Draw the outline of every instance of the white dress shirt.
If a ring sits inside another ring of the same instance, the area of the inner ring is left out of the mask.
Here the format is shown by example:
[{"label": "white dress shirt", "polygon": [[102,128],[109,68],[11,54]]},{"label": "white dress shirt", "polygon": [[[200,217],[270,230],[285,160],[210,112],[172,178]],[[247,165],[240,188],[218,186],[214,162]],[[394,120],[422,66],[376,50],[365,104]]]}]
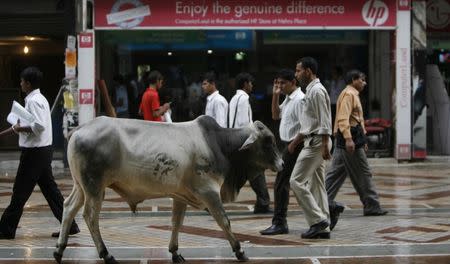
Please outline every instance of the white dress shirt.
[{"label": "white dress shirt", "polygon": [[[243,127],[248,125],[248,124],[253,122],[252,117],[252,111],[249,100],[249,96],[244,90],[238,89],[233,97],[230,102],[229,107],[229,128],[238,128]],[[234,120],[234,126],[232,125]]]},{"label": "white dress shirt", "polygon": [[280,116],[281,120],[279,130],[280,137],[282,141],[289,142],[293,140],[300,130],[300,107],[301,101],[305,95],[301,90],[302,89],[298,88],[291,93],[291,94],[286,96],[283,102],[280,106],[280,111],[281,109]]},{"label": "white dress shirt", "polygon": [[215,91],[207,97],[207,101],[205,111],[205,115],[207,115],[213,117],[220,126],[226,128],[227,126],[227,121],[228,105],[227,101],[223,96],[219,94],[219,91]]},{"label": "white dress shirt", "polygon": [[[32,131],[31,133],[21,132],[19,134],[19,146],[27,148],[39,147],[43,147],[48,146],[52,144],[52,124],[49,104],[45,97],[40,93],[40,89],[35,89],[28,94],[25,98],[25,108],[28,112],[32,114],[34,118],[34,122],[29,125]],[[26,126],[24,123],[22,126]]]},{"label": "white dress shirt", "polygon": [[301,125],[300,134],[307,136],[312,134],[321,135],[332,135],[331,120],[331,112],[330,99],[328,94],[326,90],[317,77],[307,86],[306,90],[306,94],[302,101],[301,106]]}]

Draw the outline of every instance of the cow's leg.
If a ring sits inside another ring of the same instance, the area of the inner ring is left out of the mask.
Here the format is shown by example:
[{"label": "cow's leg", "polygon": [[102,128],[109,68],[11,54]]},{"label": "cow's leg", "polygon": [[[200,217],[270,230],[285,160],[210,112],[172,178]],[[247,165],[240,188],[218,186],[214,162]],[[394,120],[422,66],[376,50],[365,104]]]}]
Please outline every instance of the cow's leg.
[{"label": "cow's leg", "polygon": [[75,183],[72,190],[71,194],[65,199],[64,204],[64,208],[63,213],[60,230],[60,234],[57,242],[56,249],[53,255],[55,259],[58,263],[61,263],[62,256],[67,244],[69,232],[71,226],[74,218],[81,207],[84,201],[84,196],[83,192],[80,187],[77,183]]},{"label": "cow's leg", "polygon": [[185,261],[183,257],[177,252],[178,250],[178,238],[179,230],[183,222],[187,205],[185,203],[178,201],[174,199],[173,201],[172,218],[172,231],[171,238],[169,246],[169,250],[172,254],[172,261],[175,263],[181,263]]},{"label": "cow's leg", "polygon": [[90,193],[86,193],[83,216],[89,229],[100,258],[103,258],[106,264],[114,264],[118,263],[111,254],[110,255],[104,243],[100,233],[99,226],[99,215],[101,208],[102,201],[104,196],[104,190],[98,193],[94,194]]},{"label": "cow's leg", "polygon": [[248,257],[246,256],[244,252],[241,248],[240,243],[236,238],[232,232],[230,222],[223,207],[219,194],[213,191],[211,191],[200,195],[201,199],[207,207],[210,213],[214,218],[219,226],[221,227],[225,234],[232,248],[235,255],[239,261],[248,261]]}]

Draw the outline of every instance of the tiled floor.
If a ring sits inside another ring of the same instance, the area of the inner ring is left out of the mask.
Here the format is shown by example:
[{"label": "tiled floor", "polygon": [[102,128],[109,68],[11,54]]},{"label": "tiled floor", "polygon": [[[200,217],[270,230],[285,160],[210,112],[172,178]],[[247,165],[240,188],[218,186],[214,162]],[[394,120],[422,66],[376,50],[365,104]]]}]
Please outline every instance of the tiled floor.
[{"label": "tiled floor", "polygon": [[[304,240],[299,236],[307,227],[302,211],[292,195],[290,200],[288,221],[290,234],[275,236],[261,236],[258,231],[270,226],[271,215],[255,215],[251,212],[255,197],[248,184],[243,188],[236,202],[225,206],[234,232],[253,263],[310,263],[314,264],[393,263],[450,263],[450,163],[444,162],[397,164],[389,160],[371,160],[375,181],[383,206],[389,210],[389,214],[381,217],[363,217],[360,200],[348,180],[338,195],[338,200],[346,204],[346,209],[334,231],[330,240]],[[117,194],[108,191],[102,209],[100,223],[103,238],[111,253],[122,263],[171,263],[167,249],[171,231],[171,199],[148,200],[139,205],[137,214],[132,214],[127,206]],[[27,204],[15,240],[0,240],[0,263],[53,263],[52,255],[56,239],[50,237],[50,233],[58,230],[58,222],[52,215],[41,193],[37,187]],[[234,256],[218,225],[206,212],[188,208],[187,216],[180,232],[180,253],[191,263],[235,263]],[[63,263],[100,263],[91,237],[80,212],[76,218],[82,232],[69,238],[69,244],[64,254]],[[0,209],[2,212],[9,202],[17,162],[0,154]],[[59,161],[54,163],[57,181],[65,197],[70,193],[72,186],[70,176],[61,166]],[[273,192],[274,174],[269,171],[266,175],[271,196]]]}]

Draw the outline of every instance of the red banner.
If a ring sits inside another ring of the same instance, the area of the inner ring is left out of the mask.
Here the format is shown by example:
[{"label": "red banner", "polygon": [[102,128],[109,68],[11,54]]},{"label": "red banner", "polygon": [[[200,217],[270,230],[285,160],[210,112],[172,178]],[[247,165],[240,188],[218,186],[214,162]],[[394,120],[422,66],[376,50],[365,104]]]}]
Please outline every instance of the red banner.
[{"label": "red banner", "polygon": [[129,29],[133,28],[142,29],[175,28],[186,29],[260,28],[264,29],[287,28],[297,29],[302,28],[331,28],[394,29],[396,24],[397,0],[345,0],[341,1],[317,0],[279,0],[275,1],[261,0],[188,0],[184,1],[170,0],[159,1],[153,0],[96,0],[94,4],[95,14],[95,29]]}]

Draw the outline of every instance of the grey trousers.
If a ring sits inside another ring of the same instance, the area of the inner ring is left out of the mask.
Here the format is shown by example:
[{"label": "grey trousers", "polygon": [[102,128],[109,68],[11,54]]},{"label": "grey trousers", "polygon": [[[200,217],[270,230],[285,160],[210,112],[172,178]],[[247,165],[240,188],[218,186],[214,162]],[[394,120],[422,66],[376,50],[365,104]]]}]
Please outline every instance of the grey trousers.
[{"label": "grey trousers", "polygon": [[360,199],[364,206],[364,212],[370,212],[379,210],[380,208],[379,198],[372,181],[372,175],[365,152],[363,148],[357,148],[353,154],[348,153],[345,149],[339,148],[335,148],[333,155],[331,167],[329,169],[326,178],[326,187],[330,209],[330,210],[334,209],[335,203],[335,198],[339,190],[345,181],[348,174],[354,187],[360,197]]},{"label": "grey trousers", "polygon": [[[321,136],[313,136],[315,137],[305,139],[303,148],[298,157],[290,178],[290,185],[291,189],[294,193],[298,203],[303,209],[307,223],[311,226],[329,218],[329,209],[326,190],[325,189],[325,162],[322,156],[321,148],[322,144],[322,140]],[[331,149],[331,139],[329,142],[329,149]],[[328,227],[326,230],[329,231]]]}]

